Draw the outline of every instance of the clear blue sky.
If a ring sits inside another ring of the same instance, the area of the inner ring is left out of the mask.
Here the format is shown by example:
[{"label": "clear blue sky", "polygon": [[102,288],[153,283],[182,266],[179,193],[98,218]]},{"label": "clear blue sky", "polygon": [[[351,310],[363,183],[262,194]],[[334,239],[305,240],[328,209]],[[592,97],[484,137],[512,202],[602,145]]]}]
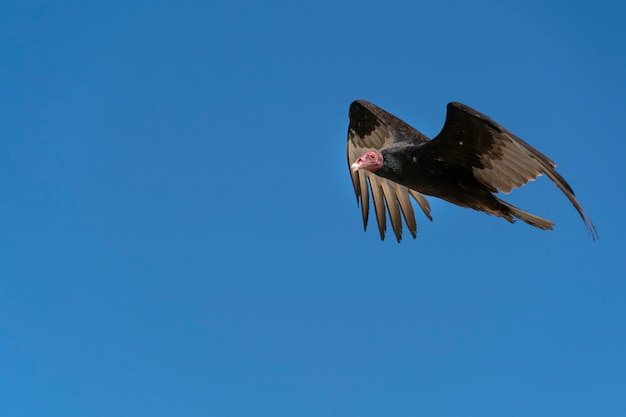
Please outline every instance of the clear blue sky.
[{"label": "clear blue sky", "polygon": [[[374,2],[156,1],[146,2],[28,1],[3,3],[0,9],[0,184],[0,416],[118,417],[389,416],[468,417],[541,416],[626,416],[626,274],[624,249],[626,69],[624,12],[618,2],[530,1]],[[574,208],[545,177],[506,197],[515,205],[556,222],[556,230],[545,232],[431,199],[433,223],[418,213],[418,239],[380,241],[375,227],[364,233],[348,174],[345,155],[348,105],[356,98],[367,99],[396,114],[431,137],[439,133],[448,101],[461,101],[487,114],[555,160],[599,230],[600,241],[592,242]]]}]

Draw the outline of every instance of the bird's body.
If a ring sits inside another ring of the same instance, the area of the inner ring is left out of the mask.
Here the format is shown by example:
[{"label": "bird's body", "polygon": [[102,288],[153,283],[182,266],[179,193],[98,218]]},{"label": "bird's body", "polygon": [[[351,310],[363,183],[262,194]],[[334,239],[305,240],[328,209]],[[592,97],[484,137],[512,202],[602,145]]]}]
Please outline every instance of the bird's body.
[{"label": "bird's body", "polygon": [[412,196],[430,219],[430,207],[422,194],[437,197],[460,206],[470,208],[503,218],[512,223],[516,218],[545,230],[552,229],[554,223],[518,209],[497,197],[495,193],[499,191],[507,193],[545,173],[566,195],[575,206],[593,238],[597,236],[594,226],[575,198],[572,189],[554,169],[554,162],[486,116],[460,103],[449,103],[445,126],[436,138],[431,140],[398,118],[370,103],[359,100],[351,104],[348,137],[348,161],[357,198],[361,203],[365,226],[367,222],[369,202],[368,183],[372,193],[378,225],[383,240],[386,226],[385,207],[389,212],[396,239],[401,240],[402,227],[400,213],[402,213],[412,235],[416,236],[416,224],[408,196]]},{"label": "bird's body", "polygon": [[423,144],[410,145],[395,146],[381,152],[386,162],[375,174],[426,195],[439,198],[462,207],[470,208],[503,218],[511,222],[516,217],[542,229],[551,229],[553,223],[521,211],[511,206],[498,198],[468,170],[440,159],[432,158],[426,153],[419,151]]}]

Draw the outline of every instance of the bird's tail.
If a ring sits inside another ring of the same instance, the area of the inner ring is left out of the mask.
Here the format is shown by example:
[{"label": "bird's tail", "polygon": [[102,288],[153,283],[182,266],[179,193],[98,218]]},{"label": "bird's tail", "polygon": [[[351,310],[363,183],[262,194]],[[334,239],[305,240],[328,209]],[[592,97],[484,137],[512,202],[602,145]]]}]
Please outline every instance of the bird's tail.
[{"label": "bird's tail", "polygon": [[532,226],[537,227],[543,230],[553,230],[554,223],[550,221],[521,210],[514,206],[502,200],[498,199],[499,203],[500,203],[507,208],[509,213],[514,217],[519,219]]}]

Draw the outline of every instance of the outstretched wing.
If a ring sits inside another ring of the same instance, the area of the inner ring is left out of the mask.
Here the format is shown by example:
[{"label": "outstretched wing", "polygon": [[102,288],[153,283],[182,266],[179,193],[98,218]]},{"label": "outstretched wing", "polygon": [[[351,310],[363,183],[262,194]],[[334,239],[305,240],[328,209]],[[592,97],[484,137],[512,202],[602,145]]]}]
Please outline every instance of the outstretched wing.
[{"label": "outstretched wing", "polygon": [[[378,176],[366,170],[360,170],[356,172],[350,172],[357,201],[361,206],[364,228],[367,228],[369,209],[369,197],[368,184],[371,191],[380,237],[384,240],[386,229],[386,209],[389,213],[392,227],[397,240],[401,241],[402,229],[401,213],[404,218],[408,228],[415,239],[417,231],[417,226],[413,209],[409,196],[413,197],[427,217],[432,220],[429,204],[425,197],[413,190]],[[362,154],[371,151],[380,151],[398,141],[413,141],[419,143],[428,141],[428,138],[401,120],[380,108],[364,100],[357,100],[351,104],[349,112],[350,119],[348,133],[347,156],[349,168]]]},{"label": "outstretched wing", "polygon": [[429,153],[430,157],[444,160],[450,163],[465,167],[473,172],[474,176],[493,192],[509,193],[513,189],[521,186],[543,174],[550,178],[572,203],[580,215],[592,238],[597,239],[597,232],[591,220],[577,200],[572,189],[562,176],[555,171],[556,164],[546,156],[487,116],[461,103],[450,103],[447,107],[447,117],[442,130],[432,141],[420,148],[420,152]]}]

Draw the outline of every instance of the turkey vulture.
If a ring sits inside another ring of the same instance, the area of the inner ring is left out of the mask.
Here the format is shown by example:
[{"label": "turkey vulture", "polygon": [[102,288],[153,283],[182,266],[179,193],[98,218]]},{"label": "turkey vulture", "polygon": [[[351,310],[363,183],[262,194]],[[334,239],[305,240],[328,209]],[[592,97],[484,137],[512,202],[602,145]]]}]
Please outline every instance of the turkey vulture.
[{"label": "turkey vulture", "polygon": [[347,153],[348,163],[357,201],[361,206],[364,227],[367,228],[369,205],[368,183],[371,191],[380,237],[384,240],[386,228],[386,209],[389,213],[392,227],[398,243],[402,236],[401,212],[412,237],[416,237],[417,225],[409,196],[413,197],[426,216],[432,221],[429,203],[422,194],[438,197],[451,203],[503,218],[512,223],[516,218],[544,230],[552,230],[554,223],[519,209],[498,198],[494,193],[501,192],[506,194],[543,174],[547,175],[567,197],[579,213],[591,237],[595,240],[598,236],[594,225],[576,198],[572,189],[562,176],[555,171],[556,164],[550,159],[487,116],[463,104],[454,102],[448,104],[446,121],[440,133],[432,140],[395,116],[367,101],[357,100],[350,105]]}]

